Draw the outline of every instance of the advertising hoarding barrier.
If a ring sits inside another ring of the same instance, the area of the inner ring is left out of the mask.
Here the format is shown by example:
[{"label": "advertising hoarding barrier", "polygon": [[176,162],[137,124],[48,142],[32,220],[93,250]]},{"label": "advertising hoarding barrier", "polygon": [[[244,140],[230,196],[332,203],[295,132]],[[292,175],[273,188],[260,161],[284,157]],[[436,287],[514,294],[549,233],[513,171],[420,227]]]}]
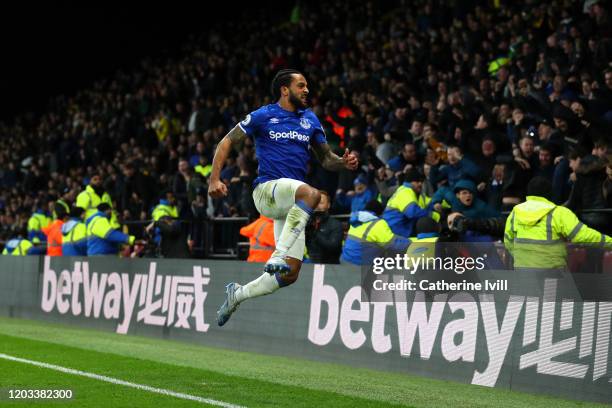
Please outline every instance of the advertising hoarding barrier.
[{"label": "advertising hoarding barrier", "polygon": [[[610,357],[612,312],[612,274],[564,274],[556,275],[508,271],[480,271],[477,278],[482,281],[508,276],[508,289],[500,292],[438,291],[432,294],[421,290],[395,290],[386,301],[364,301],[361,268],[342,265],[304,265],[298,282],[269,296],[250,300],[243,304],[226,326],[218,328],[215,321],[216,309],[224,301],[224,286],[229,281],[246,282],[259,275],[260,266],[244,262],[195,260],[41,257],[16,257],[0,256],[0,315],[49,321],[116,332],[187,341],[237,350],[299,357],[389,371],[402,372],[479,385],[532,392],[541,392],[567,398],[612,402],[612,361]],[[597,287],[597,294],[584,296],[583,287]]]}]

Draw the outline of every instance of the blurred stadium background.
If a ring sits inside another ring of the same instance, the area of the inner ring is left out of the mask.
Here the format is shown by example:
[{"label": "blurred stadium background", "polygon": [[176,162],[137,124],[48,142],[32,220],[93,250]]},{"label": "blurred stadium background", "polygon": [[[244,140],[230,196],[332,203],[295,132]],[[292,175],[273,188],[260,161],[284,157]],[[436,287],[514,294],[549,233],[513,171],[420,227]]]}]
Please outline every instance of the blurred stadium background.
[{"label": "blurred stadium background", "polygon": [[[57,5],[20,6],[0,28],[5,58],[0,73],[0,250],[10,239],[29,236],[28,221],[37,210],[51,216],[57,200],[74,201],[96,172],[101,175],[123,231],[150,243],[131,255],[151,258],[160,254],[146,228],[162,192],[174,192],[190,257],[244,259],[249,245],[238,229],[259,217],[251,200],[251,183],[257,172],[252,145],[236,151],[221,175],[231,189],[228,198],[214,201],[206,196],[208,168],[217,142],[249,112],[272,101],[268,84],[277,70],[290,67],[302,70],[310,83],[312,108],[323,123],[329,143],[337,152],[347,148],[359,155],[361,166],[357,171],[327,172],[313,159],[307,181],[331,196],[330,214],[344,222],[374,197],[385,203],[411,166],[427,176],[425,190],[432,197],[440,187],[465,178],[473,182],[480,207],[464,210],[469,218],[501,217],[525,198],[527,181],[541,175],[553,182],[556,203],[572,208],[584,223],[608,234],[612,231],[612,20],[610,4],[602,1],[422,1],[344,2],[331,0],[318,2],[261,2],[238,6],[227,4],[211,14],[193,6],[173,7]],[[312,405],[349,406],[587,406],[583,403],[420,378],[276,357],[206,348],[159,340],[108,334],[29,321],[1,319],[0,352],[61,365],[64,354],[83,362],[77,369],[248,406]],[[0,361],[3,372],[14,372],[13,385],[57,386],[70,383],[97,391],[82,406],[181,404],[166,397],[153,397],[89,380],[51,376],[41,368],[25,368],[17,362]],[[586,252],[577,251],[569,262],[578,270],[585,264]],[[463,163],[444,173],[450,155]],[[318,256],[337,261],[341,248]],[[602,268],[609,268],[612,257],[607,254]],[[445,214],[458,209],[451,202]],[[0,375],[2,388],[9,378]]]}]

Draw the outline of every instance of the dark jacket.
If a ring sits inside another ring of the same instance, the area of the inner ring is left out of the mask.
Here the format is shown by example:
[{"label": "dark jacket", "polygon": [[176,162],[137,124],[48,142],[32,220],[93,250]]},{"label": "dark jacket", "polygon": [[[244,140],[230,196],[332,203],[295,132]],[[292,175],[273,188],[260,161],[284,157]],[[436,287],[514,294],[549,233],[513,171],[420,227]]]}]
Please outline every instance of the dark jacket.
[{"label": "dark jacket", "polygon": [[155,226],[159,229],[161,236],[160,250],[161,254],[164,258],[189,258],[191,257],[187,243],[187,236],[179,221],[170,217],[165,216],[155,223]]},{"label": "dark jacket", "polygon": [[312,217],[306,229],[306,243],[308,254],[308,258],[315,263],[338,263],[342,248],[343,230],[342,223],[334,218],[330,217],[328,213],[319,213],[315,212]]},{"label": "dark jacket", "polygon": [[602,209],[607,208],[607,202],[603,192],[604,183],[607,177],[606,172],[606,163],[596,156],[590,155],[582,159],[579,166],[576,171],[576,179],[567,206],[572,210],[578,213],[579,218],[589,226],[600,231],[607,231],[612,221],[610,214],[598,213],[579,213],[583,209]]}]

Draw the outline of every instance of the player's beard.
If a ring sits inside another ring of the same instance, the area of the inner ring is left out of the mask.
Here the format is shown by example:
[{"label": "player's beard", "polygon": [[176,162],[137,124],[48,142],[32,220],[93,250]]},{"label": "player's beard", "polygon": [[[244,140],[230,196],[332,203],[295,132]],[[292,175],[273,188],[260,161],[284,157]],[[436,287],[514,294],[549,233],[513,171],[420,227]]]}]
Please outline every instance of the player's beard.
[{"label": "player's beard", "polygon": [[295,108],[300,109],[305,109],[308,107],[307,102],[303,100],[292,92],[290,90],[289,95],[289,101]]}]

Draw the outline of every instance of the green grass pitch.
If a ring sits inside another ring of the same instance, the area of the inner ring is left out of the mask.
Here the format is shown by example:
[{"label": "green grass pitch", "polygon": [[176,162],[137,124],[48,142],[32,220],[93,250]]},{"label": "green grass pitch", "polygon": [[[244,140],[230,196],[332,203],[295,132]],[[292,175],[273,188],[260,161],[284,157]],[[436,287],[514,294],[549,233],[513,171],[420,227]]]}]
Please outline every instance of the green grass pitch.
[{"label": "green grass pitch", "polygon": [[[419,377],[315,362],[299,359],[232,351],[178,342],[95,331],[25,320],[0,318],[0,353],[25,359],[56,365],[125,381],[231,404],[250,407],[447,407],[588,407],[601,405],[423,378]],[[129,387],[0,358],[0,388],[3,392],[0,408],[37,406],[68,407],[193,407],[207,404]],[[9,401],[6,394],[9,388],[28,389],[71,389],[75,395],[72,400]]]}]

